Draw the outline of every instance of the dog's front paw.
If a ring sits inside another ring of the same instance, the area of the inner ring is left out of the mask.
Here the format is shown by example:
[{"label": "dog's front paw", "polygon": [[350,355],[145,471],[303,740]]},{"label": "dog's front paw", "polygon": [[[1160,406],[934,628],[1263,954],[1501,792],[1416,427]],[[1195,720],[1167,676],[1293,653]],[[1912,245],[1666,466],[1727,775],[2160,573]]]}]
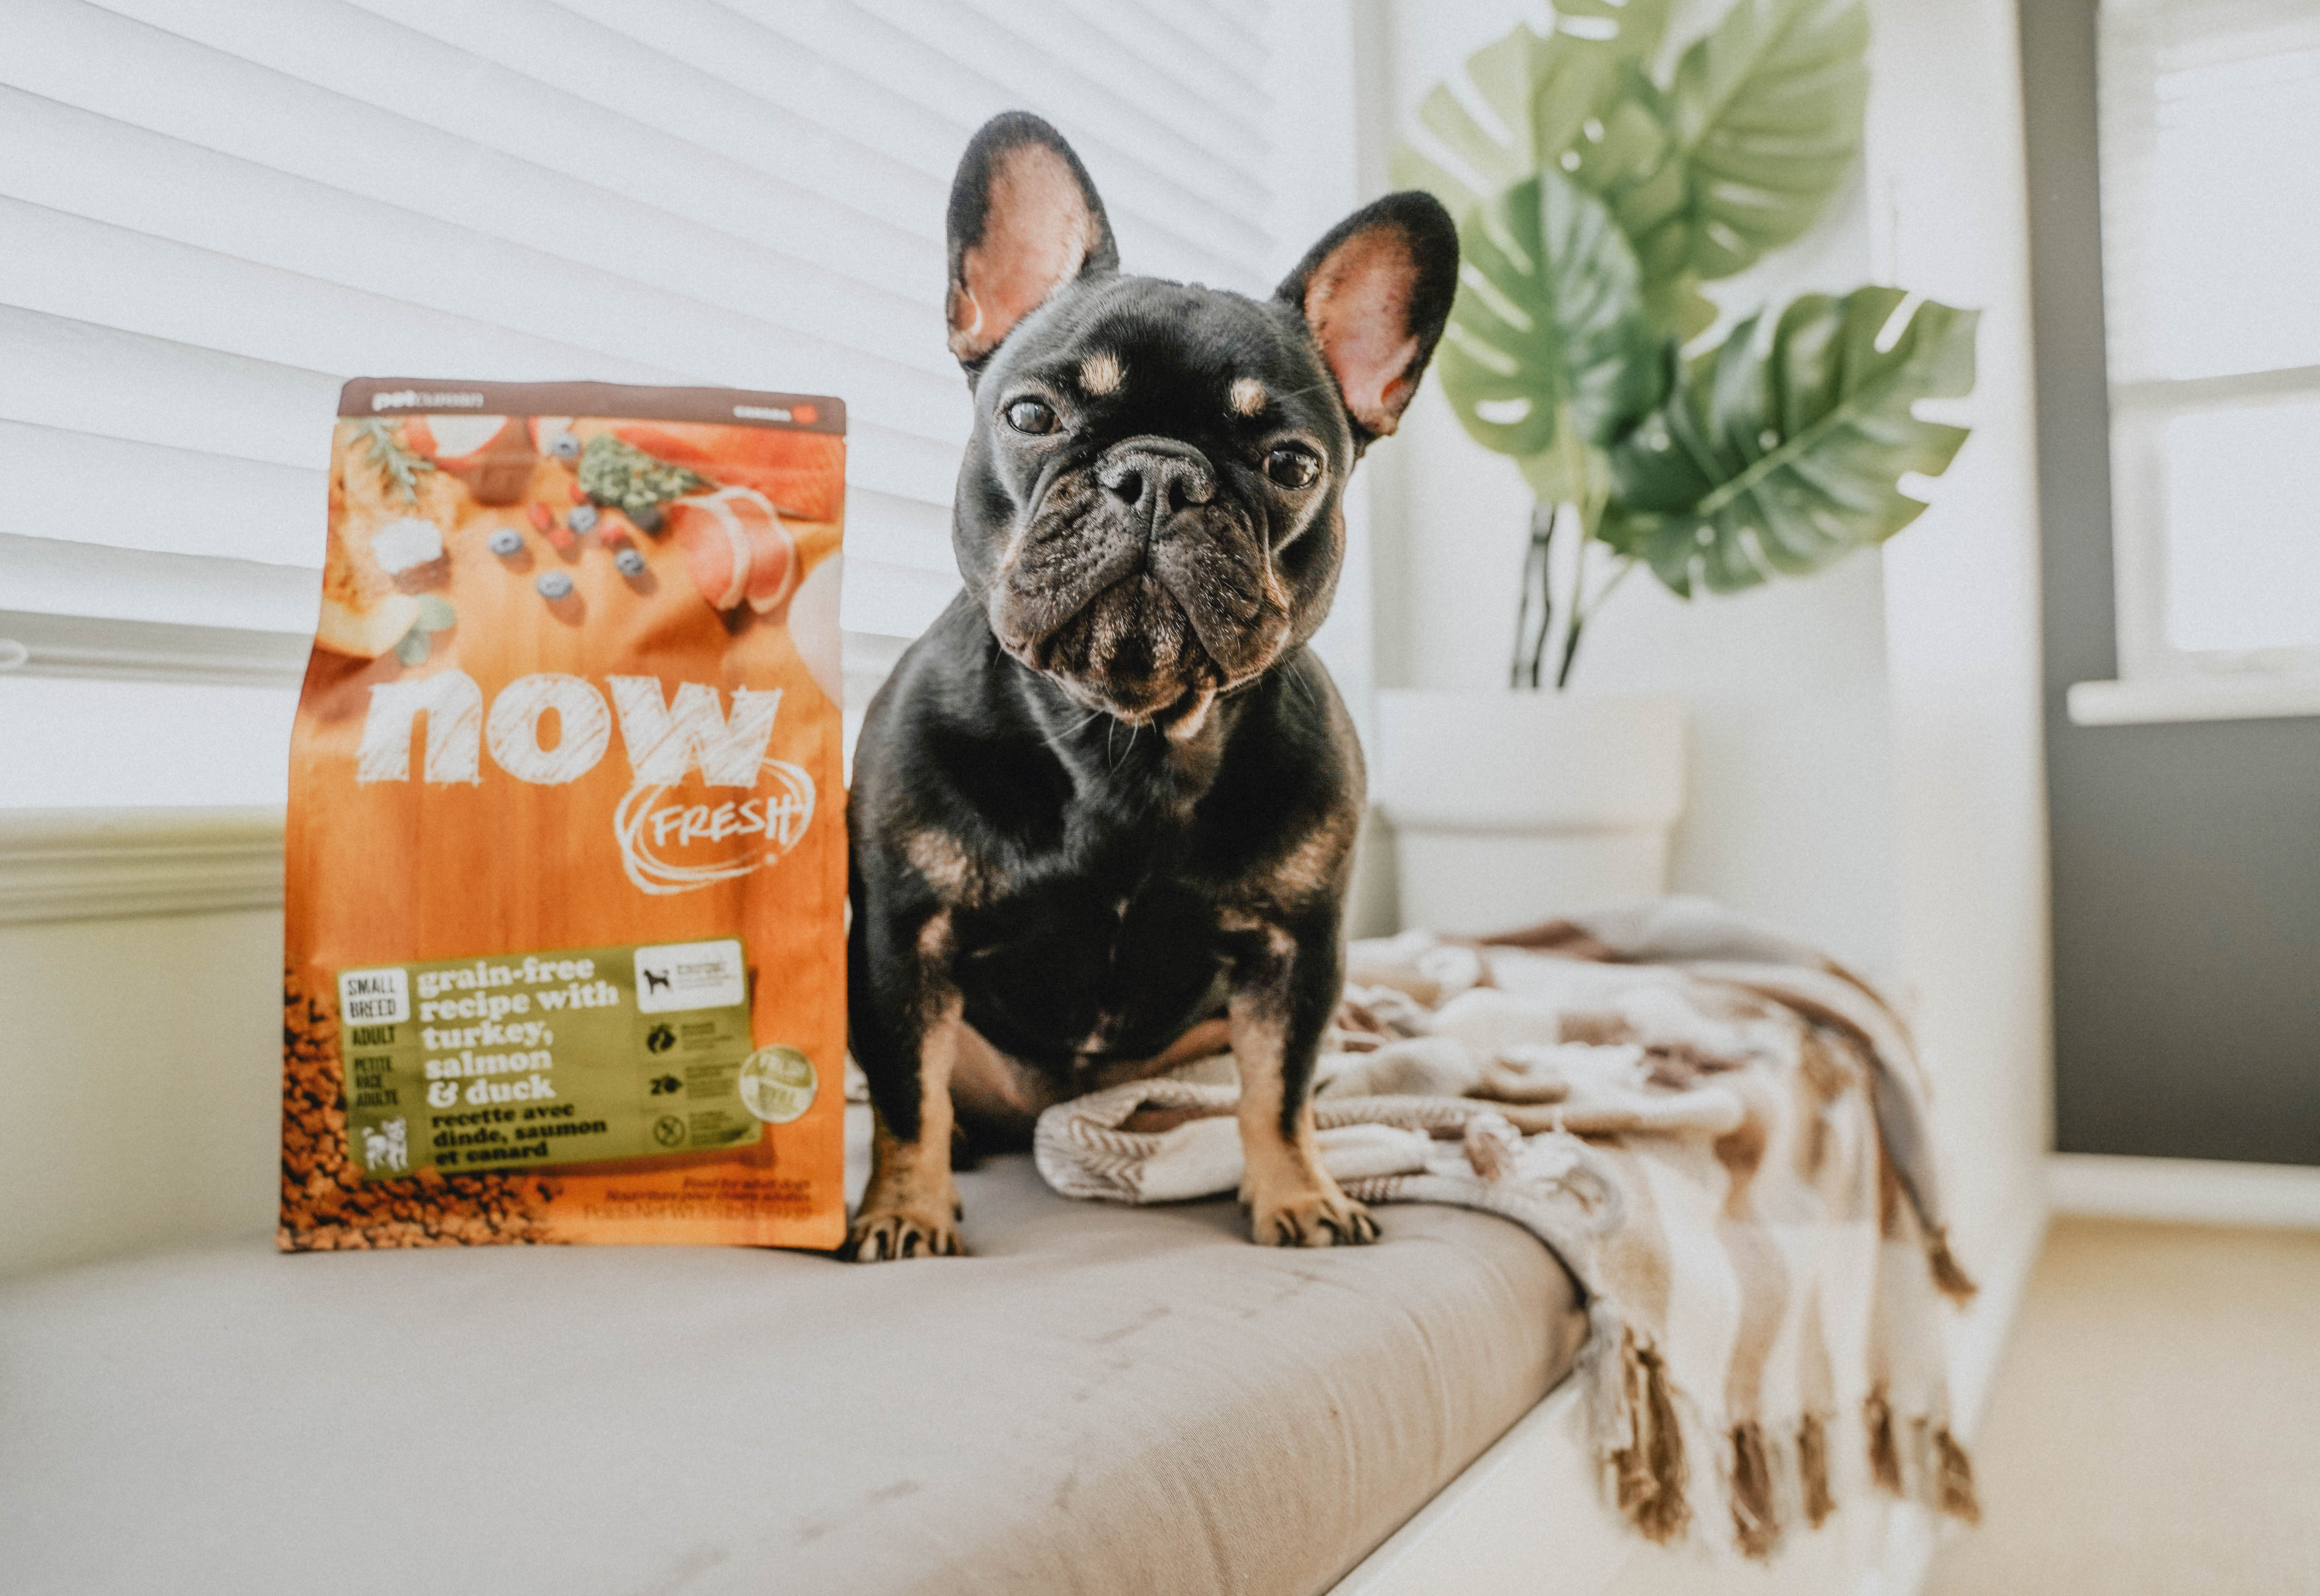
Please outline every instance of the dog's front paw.
[{"label": "dog's front paw", "polygon": [[1368,1244],[1376,1240],[1381,1231],[1365,1205],[1346,1196],[1327,1173],[1317,1172],[1313,1182],[1251,1192],[1252,1239],[1258,1245],[1312,1247]]},{"label": "dog's front paw", "polygon": [[879,1205],[866,1201],[853,1221],[839,1256],[847,1260],[862,1262],[892,1260],[917,1256],[963,1256],[966,1251],[958,1233],[956,1210],[947,1211],[920,1206]]}]

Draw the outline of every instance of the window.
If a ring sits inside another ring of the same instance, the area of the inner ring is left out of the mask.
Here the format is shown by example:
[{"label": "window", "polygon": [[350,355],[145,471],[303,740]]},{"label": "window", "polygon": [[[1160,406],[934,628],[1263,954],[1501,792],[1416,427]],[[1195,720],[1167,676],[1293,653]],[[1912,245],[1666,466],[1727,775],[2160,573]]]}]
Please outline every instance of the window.
[{"label": "window", "polygon": [[280,802],[283,744],[316,601],[329,433],[339,384],[351,374],[706,384],[839,394],[852,416],[845,620],[853,709],[955,590],[948,507],[968,413],[965,389],[940,333],[944,199],[959,150],[987,115],[1024,105],[1056,122],[1095,174],[1130,268],[1263,293],[1326,222],[1282,222],[1279,106],[1263,9],[1234,0],[15,0],[0,54],[0,804]]},{"label": "window", "polygon": [[2109,0],[2101,13],[2101,168],[2121,676],[2130,681],[2239,675],[2254,681],[2320,677],[2320,10],[2308,0]]}]

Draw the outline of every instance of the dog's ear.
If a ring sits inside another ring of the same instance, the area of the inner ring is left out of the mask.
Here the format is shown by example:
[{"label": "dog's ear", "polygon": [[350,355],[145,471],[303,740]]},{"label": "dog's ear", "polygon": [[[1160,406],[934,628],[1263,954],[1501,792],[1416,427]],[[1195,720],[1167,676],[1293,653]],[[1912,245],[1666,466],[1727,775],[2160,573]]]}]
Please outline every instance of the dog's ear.
[{"label": "dog's ear", "polygon": [[970,141],[954,182],[947,212],[948,287],[946,305],[950,350],[972,374],[1018,323],[1060,286],[1084,275],[1118,269],[1118,251],[1101,202],[1077,156],[1053,126],[1028,113],[1011,112],[992,119]]},{"label": "dog's ear", "polygon": [[1457,287],[1458,246],[1455,227],[1444,205],[1426,192],[1406,191],[1387,195],[1349,216],[1317,243],[1281,285],[1275,295],[1302,313],[1337,385],[1361,446],[1394,431],[1443,331]]}]

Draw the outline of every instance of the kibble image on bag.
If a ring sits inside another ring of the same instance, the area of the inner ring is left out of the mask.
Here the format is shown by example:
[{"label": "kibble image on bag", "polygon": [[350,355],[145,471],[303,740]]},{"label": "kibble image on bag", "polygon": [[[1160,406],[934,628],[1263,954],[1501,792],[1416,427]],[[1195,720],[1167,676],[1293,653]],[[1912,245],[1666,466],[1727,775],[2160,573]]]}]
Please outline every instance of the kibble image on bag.
[{"label": "kibble image on bag", "polygon": [[286,1251],[493,1243],[722,1243],[832,1247],[843,1238],[844,849],[838,602],[844,487],[844,406],[831,398],[713,390],[363,379],[346,385],[333,442],[321,619],[294,726],[285,858],[285,1072],[280,1244]]}]

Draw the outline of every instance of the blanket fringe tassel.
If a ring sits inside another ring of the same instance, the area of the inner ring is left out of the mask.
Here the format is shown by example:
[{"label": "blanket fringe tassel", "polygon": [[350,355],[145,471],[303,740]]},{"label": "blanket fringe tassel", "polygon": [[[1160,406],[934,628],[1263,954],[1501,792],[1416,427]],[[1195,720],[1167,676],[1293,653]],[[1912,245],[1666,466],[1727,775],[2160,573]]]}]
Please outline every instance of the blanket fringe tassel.
[{"label": "blanket fringe tassel", "polygon": [[1980,1523],[1980,1510],[1970,1459],[1945,1426],[1936,1430],[1934,1438],[1938,1453],[1938,1506],[1943,1513],[1969,1524]]},{"label": "blanket fringe tassel", "polygon": [[1776,1499],[1772,1460],[1768,1455],[1762,1425],[1751,1419],[1734,1426],[1730,1435],[1733,1465],[1730,1486],[1731,1505],[1735,1545],[1744,1555],[1754,1558],[1767,1558],[1780,1543],[1781,1528]]},{"label": "blanket fringe tassel", "polygon": [[[1691,1469],[1675,1389],[1660,1352],[1639,1338],[1600,1298],[1590,1307],[1591,1336],[1581,1363],[1616,1359],[1616,1369],[1582,1369],[1599,1452],[1617,1510],[1640,1534],[1660,1545],[1683,1540],[1692,1528]],[[1729,1445],[1728,1497],[1735,1548],[1754,1560],[1771,1556],[1797,1513],[1816,1529],[1836,1511],[1827,1419],[1819,1413],[1806,1413],[1792,1436],[1771,1437],[1757,1419],[1735,1423],[1722,1437]],[[1945,1424],[1897,1415],[1881,1387],[1864,1401],[1865,1440],[1871,1477],[1884,1492],[1968,1523],[1979,1522],[1980,1511],[1970,1458]]]},{"label": "blanket fringe tassel", "polygon": [[1970,1524],[1980,1522],[1980,1510],[1970,1458],[1945,1424],[1936,1426],[1929,1418],[1899,1420],[1881,1390],[1865,1399],[1864,1412],[1872,1478],[1887,1492]]},{"label": "blanket fringe tassel", "polygon": [[1979,1286],[1966,1273],[1952,1253],[1945,1228],[1928,1224],[1926,1228],[1926,1250],[1930,1269],[1935,1285],[1952,1302],[1962,1307],[1978,1294]]},{"label": "blanket fringe tassel", "polygon": [[1768,1559],[1779,1549],[1789,1528],[1800,1519],[1816,1530],[1835,1512],[1836,1505],[1830,1477],[1826,1417],[1810,1411],[1799,1419],[1792,1440],[1786,1433],[1754,1419],[1735,1424],[1727,1434],[1730,1465],[1727,1488],[1735,1547],[1750,1559]]},{"label": "blanket fringe tassel", "polygon": [[1826,1424],[1820,1414],[1806,1413],[1799,1423],[1798,1456],[1804,1511],[1811,1527],[1817,1529],[1836,1509],[1830,1483]]},{"label": "blanket fringe tassel", "polygon": [[1689,1466],[1673,1389],[1663,1360],[1656,1349],[1642,1344],[1606,1301],[1599,1296],[1590,1307],[1590,1330],[1583,1362],[1617,1358],[1617,1370],[1597,1368],[1582,1372],[1596,1409],[1591,1417],[1597,1446],[1618,1510],[1645,1537],[1661,1545],[1681,1539],[1690,1527]]}]

